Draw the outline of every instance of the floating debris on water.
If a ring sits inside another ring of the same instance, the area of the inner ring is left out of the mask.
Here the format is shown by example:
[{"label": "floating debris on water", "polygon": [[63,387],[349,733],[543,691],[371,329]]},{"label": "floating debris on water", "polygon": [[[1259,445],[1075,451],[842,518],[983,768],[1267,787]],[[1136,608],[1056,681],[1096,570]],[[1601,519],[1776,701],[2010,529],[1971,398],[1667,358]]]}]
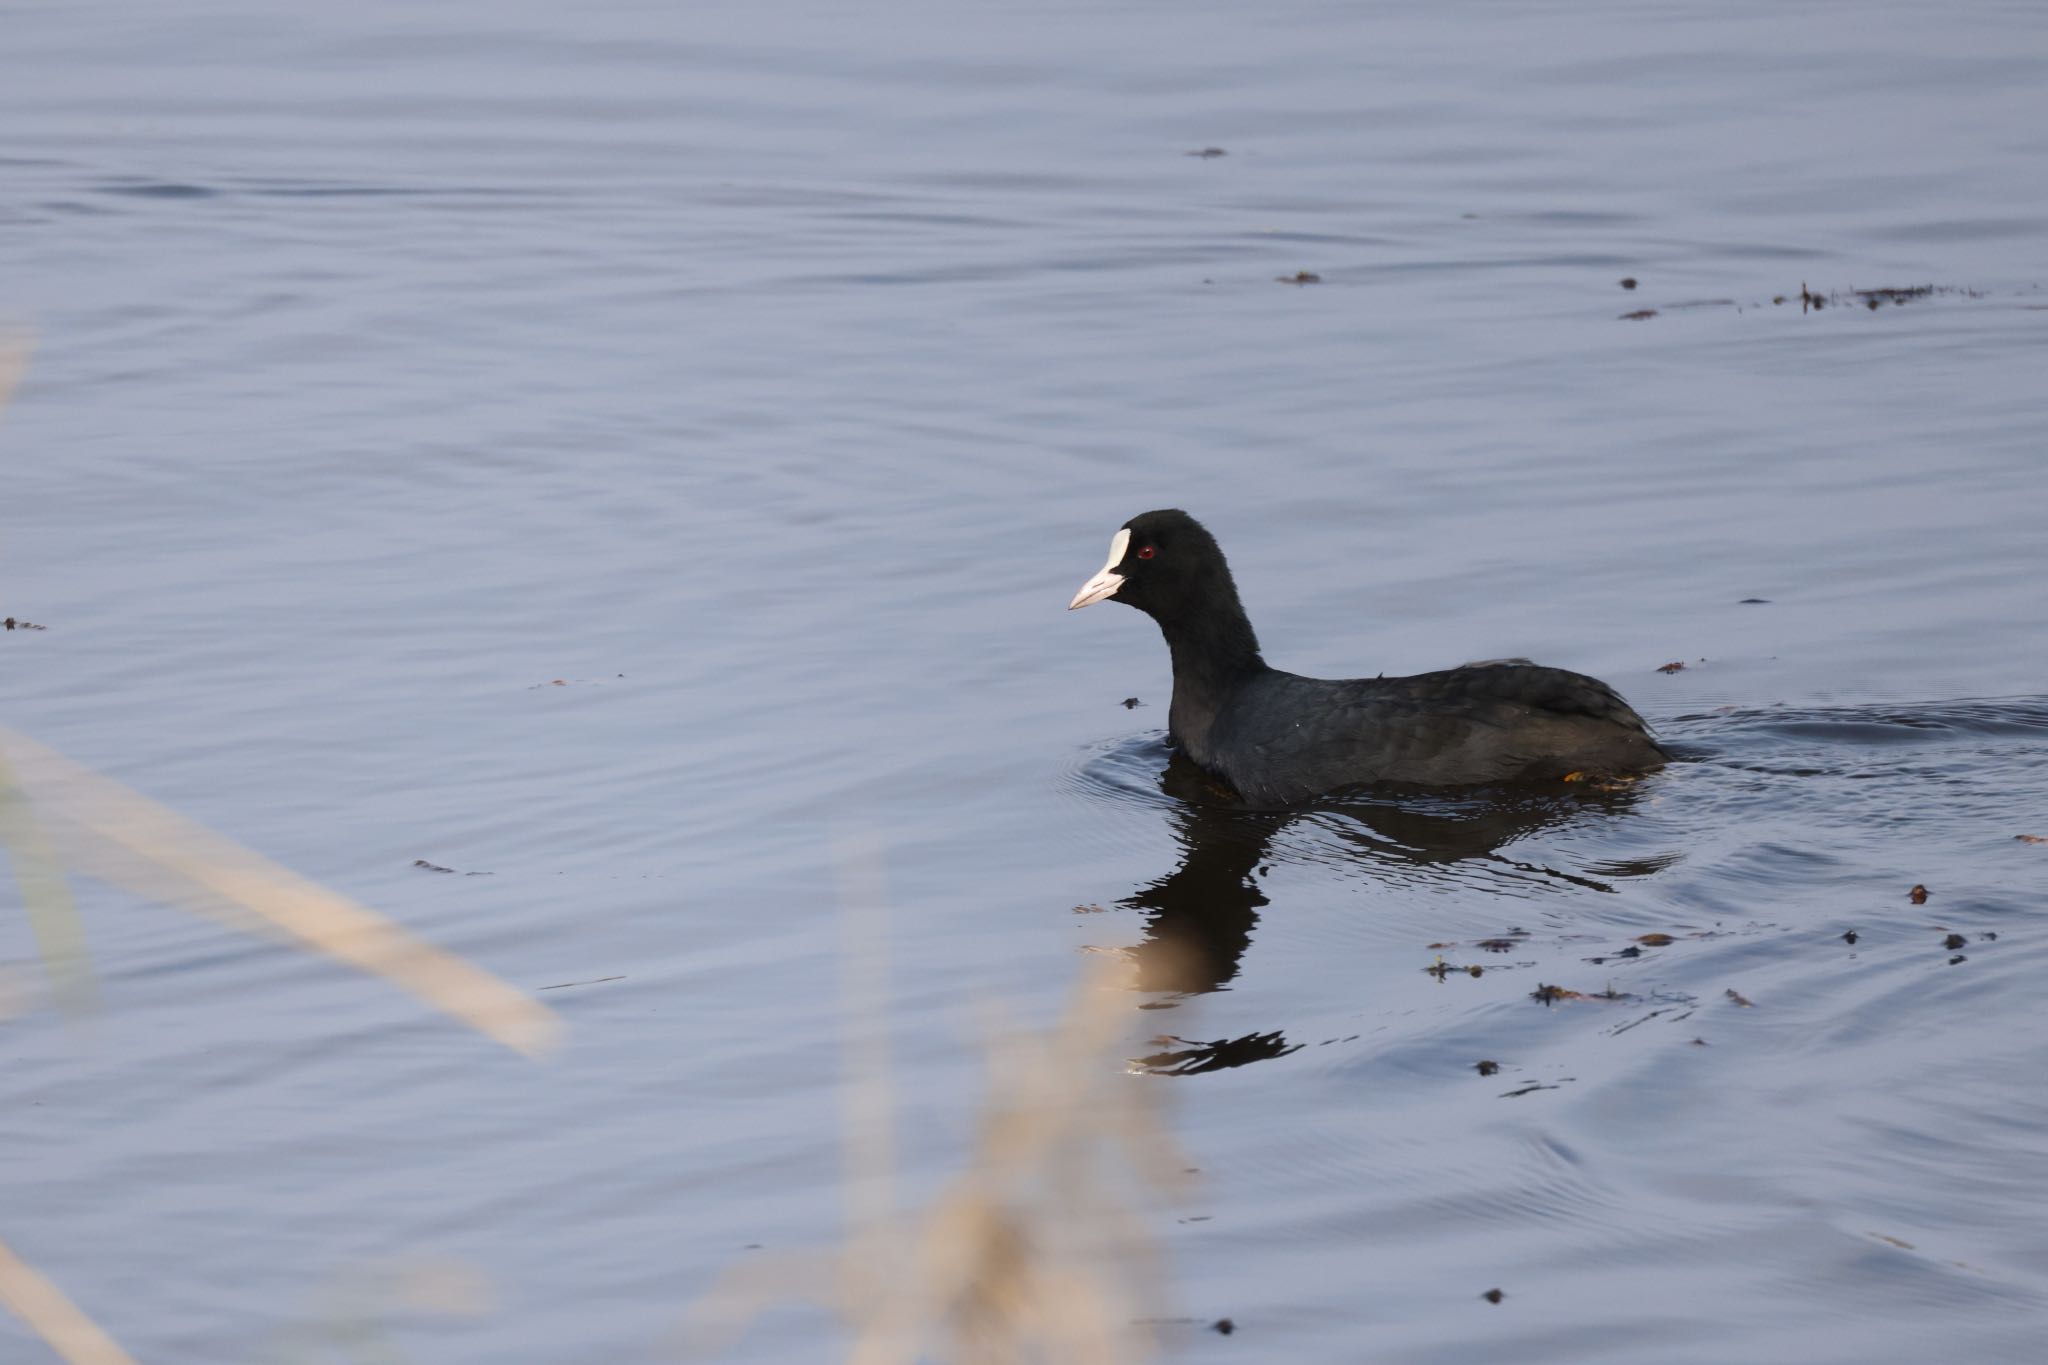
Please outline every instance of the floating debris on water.
[{"label": "floating debris on water", "polygon": [[1290,276],[1275,277],[1277,282],[1285,283],[1299,286],[1320,283],[1323,278],[1318,274],[1305,270],[1301,270]]},{"label": "floating debris on water", "polygon": [[1947,935],[1943,943],[1944,948],[1953,951],[1967,946],[1967,940],[1963,934],[1951,932]]},{"label": "floating debris on water", "polygon": [[1475,1065],[1475,1069],[1480,1076],[1487,1077],[1495,1074],[1500,1070],[1498,1062],[1490,1060],[1480,1060]]},{"label": "floating debris on water", "polygon": [[[457,870],[452,868],[432,863],[424,859],[414,859],[412,866],[419,869],[444,874],[457,875]],[[489,872],[467,872],[458,875],[474,876],[488,876],[493,874]]]},{"label": "floating debris on water", "polygon": [[[1678,938],[1672,934],[1661,932],[1651,932],[1637,936],[1628,946],[1600,956],[1589,957],[1584,960],[1595,965],[1603,964],[1611,958],[1633,959],[1642,957],[1644,948],[1655,948],[1669,946],[1677,942]],[[1711,936],[1703,933],[1695,933],[1687,936],[1697,938]]]},{"label": "floating debris on water", "polygon": [[[1802,305],[1802,313],[1822,310],[1831,304],[1843,306],[1861,302],[1869,311],[1875,311],[1887,304],[1899,306],[1911,301],[1923,300],[1938,296],[1950,296],[1975,299],[1985,297],[1985,291],[1961,286],[1938,286],[1931,284],[1860,289],[1853,287],[1846,290],[1819,292],[1802,283],[1798,297]],[[1779,305],[1787,302],[1791,296],[1781,294],[1773,296],[1772,302]]]},{"label": "floating debris on water", "polygon": [[1753,1002],[1731,987],[1724,992],[1725,997],[1739,1007],[1752,1008]]},{"label": "floating debris on water", "polygon": [[1646,320],[1658,316],[1658,309],[1642,309],[1620,315],[1617,320]]},{"label": "floating debris on water", "polygon": [[1655,671],[1664,674],[1673,674],[1685,670],[1687,666],[1684,662],[1675,660],[1657,667]]},{"label": "floating debris on water", "polygon": [[1185,152],[1184,156],[1201,159],[1213,159],[1223,157],[1228,154],[1225,148],[1210,146]]},{"label": "floating debris on water", "polygon": [[1565,783],[1584,784],[1588,791],[1607,793],[1622,791],[1641,780],[1641,774],[1614,774],[1584,770],[1567,773],[1559,780]]},{"label": "floating debris on water", "polygon": [[1611,985],[1601,992],[1588,993],[1550,984],[1540,984],[1530,997],[1547,1007],[1559,1001],[1570,1000],[1596,1000],[1611,1003],[1625,1003],[1635,1001],[1641,997],[1615,990]]}]

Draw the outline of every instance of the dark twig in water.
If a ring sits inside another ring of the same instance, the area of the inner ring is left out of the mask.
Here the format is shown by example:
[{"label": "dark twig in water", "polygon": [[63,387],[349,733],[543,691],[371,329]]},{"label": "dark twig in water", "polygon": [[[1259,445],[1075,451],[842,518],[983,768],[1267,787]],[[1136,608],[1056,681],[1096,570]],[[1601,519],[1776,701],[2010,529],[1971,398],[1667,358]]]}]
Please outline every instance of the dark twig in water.
[{"label": "dark twig in water", "polygon": [[[424,859],[415,859],[412,866],[419,869],[443,874],[458,875],[457,869],[435,864]],[[469,876],[488,876],[493,874],[489,872],[477,872],[473,871],[459,874]]]}]

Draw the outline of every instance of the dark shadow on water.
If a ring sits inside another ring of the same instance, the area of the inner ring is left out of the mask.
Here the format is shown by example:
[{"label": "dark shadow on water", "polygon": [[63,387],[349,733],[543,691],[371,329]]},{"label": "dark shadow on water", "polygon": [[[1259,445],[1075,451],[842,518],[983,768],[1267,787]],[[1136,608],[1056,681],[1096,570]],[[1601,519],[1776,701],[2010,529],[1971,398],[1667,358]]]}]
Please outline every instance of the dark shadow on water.
[{"label": "dark shadow on water", "polygon": [[[1261,886],[1277,836],[1295,821],[1313,820],[1324,843],[1336,842],[1346,859],[1413,881],[1416,874],[1445,873],[1463,863],[1489,860],[1513,875],[1552,879],[1598,891],[1612,891],[1612,885],[1595,877],[1509,857],[1501,850],[1541,830],[1592,815],[1609,815],[1625,810],[1638,798],[1632,789],[1602,792],[1489,790],[1463,793],[1374,791],[1287,811],[1249,809],[1237,803],[1190,763],[1176,754],[1159,777],[1160,790],[1174,800],[1167,814],[1180,854],[1175,868],[1118,902],[1145,914],[1144,938],[1129,951],[1137,969],[1136,990],[1159,997],[1148,1008],[1169,1008],[1177,998],[1222,990],[1236,977],[1268,898]],[[1192,1075],[1281,1056],[1297,1048],[1275,1031],[1205,1042],[1163,1037],[1164,1050],[1139,1060],[1148,1070]],[[1640,865],[1609,863],[1598,869],[1609,878],[1651,874],[1665,864],[1656,859]]]}]

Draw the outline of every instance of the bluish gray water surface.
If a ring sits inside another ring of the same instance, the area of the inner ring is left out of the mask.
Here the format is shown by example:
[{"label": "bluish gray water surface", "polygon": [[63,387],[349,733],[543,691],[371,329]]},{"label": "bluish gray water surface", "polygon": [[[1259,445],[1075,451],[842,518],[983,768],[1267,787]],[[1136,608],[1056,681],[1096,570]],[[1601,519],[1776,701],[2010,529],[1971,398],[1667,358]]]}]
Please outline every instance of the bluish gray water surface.
[{"label": "bluish gray water surface", "polygon": [[[31,1007],[0,1023],[0,1233],[145,1361],[271,1362],[377,1269],[425,1254],[473,1263],[497,1299],[475,1318],[390,1310],[392,1340],[422,1362],[660,1360],[685,1305],[748,1250],[824,1246],[840,1233],[841,910],[833,850],[848,838],[882,845],[906,1177],[927,1191],[959,1164],[979,1092],[978,1001],[1049,1015],[1087,948],[1133,949],[1132,1084],[1167,1086],[1201,1187],[1160,1217],[1177,1313],[1238,1331],[1176,1330],[1168,1355],[1184,1361],[2033,1361],[2048,1325],[2048,845],[2047,718],[2048,14],[2024,3],[1013,5],[243,4],[7,5],[0,19],[0,313],[35,329],[34,361],[1,424],[0,611],[48,628],[0,634],[4,721],[537,992],[563,1013],[567,1047],[541,1066],[494,1048],[384,984],[93,883],[77,887],[102,1007],[81,1026],[47,1007],[24,917],[0,913],[0,951]],[[1167,656],[1149,622],[1116,606],[1063,611],[1123,519],[1183,505],[1219,533],[1274,664],[1339,677],[1521,654],[1611,679],[1689,759],[1624,793],[1365,799],[1274,818],[1206,806],[1166,772]],[[732,1359],[830,1359],[832,1321],[798,1310],[769,1318]],[[18,1323],[0,1319],[0,1356],[45,1359]],[[1872,308],[1854,289],[1939,289]]]}]

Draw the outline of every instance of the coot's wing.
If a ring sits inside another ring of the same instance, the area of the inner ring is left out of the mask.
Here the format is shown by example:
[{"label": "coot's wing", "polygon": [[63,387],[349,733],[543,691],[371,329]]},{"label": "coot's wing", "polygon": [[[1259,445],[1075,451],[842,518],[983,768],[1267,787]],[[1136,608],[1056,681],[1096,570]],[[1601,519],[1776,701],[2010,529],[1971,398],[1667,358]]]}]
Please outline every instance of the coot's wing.
[{"label": "coot's wing", "polygon": [[1561,776],[1575,769],[1634,770],[1657,764],[1664,757],[1640,718],[1611,688],[1591,677],[1553,668],[1504,661],[1400,678],[1324,681],[1279,674],[1256,705],[1261,723],[1246,725],[1231,776],[1240,789],[1264,799],[1290,801],[1349,785],[1396,781],[1440,785],[1488,783],[1535,776]]},{"label": "coot's wing", "polygon": [[1561,716],[1582,716],[1611,723],[1647,737],[1648,731],[1640,716],[1606,682],[1567,670],[1537,665],[1523,659],[1493,661],[1401,679],[1371,681],[1382,684],[1400,684],[1427,707],[1456,709],[1467,705],[1479,712],[1489,701]]}]

